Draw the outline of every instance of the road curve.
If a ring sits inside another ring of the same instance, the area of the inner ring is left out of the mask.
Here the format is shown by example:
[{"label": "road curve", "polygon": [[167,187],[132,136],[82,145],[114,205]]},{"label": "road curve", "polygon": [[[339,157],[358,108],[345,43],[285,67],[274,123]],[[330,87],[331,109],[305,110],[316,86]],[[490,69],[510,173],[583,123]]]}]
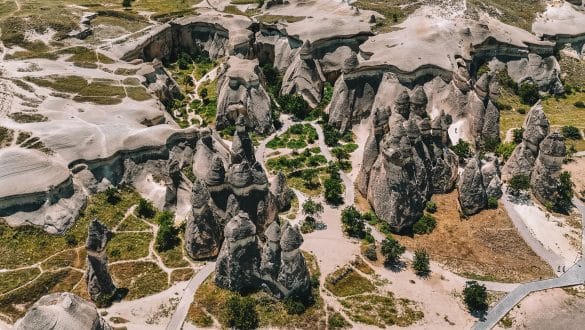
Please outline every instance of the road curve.
[{"label": "road curve", "polygon": [[212,273],[215,268],[215,262],[208,262],[196,275],[192,277],[189,283],[182,294],[181,299],[168,324],[165,330],[175,330],[180,329],[187,315],[190,306],[194,299],[194,294],[198,288],[208,276]]}]

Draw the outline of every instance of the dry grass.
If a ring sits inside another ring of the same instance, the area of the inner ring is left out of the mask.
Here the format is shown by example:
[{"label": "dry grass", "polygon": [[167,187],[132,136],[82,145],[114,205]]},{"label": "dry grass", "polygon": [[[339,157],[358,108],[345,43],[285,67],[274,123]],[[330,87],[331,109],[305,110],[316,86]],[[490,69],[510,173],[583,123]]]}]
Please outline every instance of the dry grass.
[{"label": "dry grass", "polygon": [[547,264],[535,254],[519,235],[505,211],[500,208],[496,210],[486,210],[466,220],[461,220],[457,208],[457,191],[448,194],[433,196],[433,200],[437,203],[438,210],[435,216],[437,220],[437,227],[431,234],[412,237],[393,235],[396,239],[410,250],[422,248],[428,251],[432,260],[438,261],[457,273],[480,279],[505,282],[524,282],[553,277],[553,272]]},{"label": "dry grass", "polygon": [[376,289],[373,283],[365,277],[361,275],[351,267],[345,266],[330,274],[326,277],[325,287],[336,296],[340,297],[344,297],[371,292]]},{"label": "dry grass", "polygon": [[21,286],[28,282],[32,281],[35,278],[40,274],[40,270],[37,268],[27,268],[18,270],[0,273],[0,295],[5,293]]},{"label": "dry grass", "polygon": [[55,270],[67,267],[71,267],[79,269],[85,269],[86,261],[86,253],[85,248],[79,248],[77,249],[69,249],[62,252],[48,259],[41,264],[41,268],[44,270]]},{"label": "dry grass", "polygon": [[396,299],[393,293],[390,292],[383,295],[371,294],[355,296],[343,299],[341,303],[344,308],[345,313],[349,316],[352,321],[376,326],[383,329],[387,326],[394,326],[407,327],[415,323],[424,317],[424,313],[418,310],[412,301],[405,299]]},{"label": "dry grass", "polygon": [[193,275],[195,271],[191,268],[180,268],[182,269],[177,269],[172,271],[171,276],[171,284],[178,282],[185,281],[189,280]]},{"label": "dry grass", "polygon": [[154,262],[129,262],[110,265],[110,271],[115,284],[120,288],[126,288],[129,290],[124,299],[127,300],[132,300],[158,293],[168,288],[168,279],[167,274],[163,271]]}]

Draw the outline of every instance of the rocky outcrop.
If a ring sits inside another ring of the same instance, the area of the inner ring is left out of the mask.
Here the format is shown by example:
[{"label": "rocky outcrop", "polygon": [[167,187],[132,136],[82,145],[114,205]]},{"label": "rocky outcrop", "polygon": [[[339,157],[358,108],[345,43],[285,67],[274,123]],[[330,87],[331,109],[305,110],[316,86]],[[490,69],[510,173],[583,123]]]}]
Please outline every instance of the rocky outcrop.
[{"label": "rocky outcrop", "polygon": [[76,295],[69,293],[52,293],[41,298],[29,309],[23,319],[19,321],[15,328],[17,330],[78,330],[82,329],[95,330],[110,330],[112,329],[104,319],[100,315],[96,307]]},{"label": "rocky outcrop", "polygon": [[[394,230],[400,231],[408,228],[421,217],[426,201],[435,193],[447,192],[453,188],[457,179],[457,157],[447,148],[448,144],[446,118],[440,113],[431,121],[427,113],[428,98],[423,88],[418,86],[410,94],[404,89],[396,91],[392,107],[384,107],[379,103],[380,108],[375,108],[370,134],[366,143],[363,163],[359,174],[358,188],[362,194],[366,196],[379,218],[389,223]],[[387,79],[382,84],[391,84]],[[391,116],[387,115],[390,110]]]},{"label": "rocky outcrop", "polygon": [[544,57],[544,58],[536,54],[528,54],[528,56],[519,60],[507,62],[508,73],[513,80],[519,84],[526,83],[533,83],[537,85],[541,91],[555,95],[559,95],[563,94],[565,90],[560,78],[560,66],[555,56]]},{"label": "rocky outcrop", "polygon": [[217,259],[216,264],[215,283],[220,287],[239,292],[254,290],[260,287],[259,273],[258,268],[260,259],[259,244],[256,234],[256,227],[245,212],[241,212],[228,222],[224,230],[224,241]]},{"label": "rocky outcrop", "polygon": [[320,63],[313,58],[310,41],[305,41],[294,61],[288,68],[284,74],[281,94],[300,94],[308,103],[313,108],[317,106],[321,100],[324,81],[320,74],[321,70]]},{"label": "rocky outcrop", "polygon": [[488,206],[488,199],[493,198],[499,199],[502,195],[501,187],[502,183],[499,177],[499,172],[497,158],[492,156],[487,156],[482,160],[476,157],[470,159],[465,167],[460,179],[458,190],[460,207],[463,215],[468,216],[478,213]]},{"label": "rocky outcrop", "polygon": [[502,170],[502,179],[506,181],[517,175],[521,175],[530,176],[534,167],[535,162],[538,155],[540,144],[547,135],[549,130],[549,122],[543,110],[542,106],[539,102],[531,108],[525,119],[523,127],[524,129],[522,142],[517,146],[508,160],[505,164]]},{"label": "rocky outcrop", "polygon": [[247,128],[254,130],[260,134],[266,134],[272,132],[274,129],[270,110],[271,102],[263,84],[264,79],[257,60],[246,60],[235,57],[230,57],[220,71],[217,85],[218,91],[217,118],[217,129],[222,129],[230,125],[234,125],[239,116],[243,116]]},{"label": "rocky outcrop", "polygon": [[298,227],[293,227],[287,224],[283,230],[282,236],[280,241],[281,255],[281,264],[276,281],[287,290],[283,296],[292,296],[305,297],[310,292],[310,275],[304,257],[299,249],[303,242],[303,239]]},{"label": "rocky outcrop", "polygon": [[552,207],[558,205],[561,200],[558,189],[559,185],[559,178],[566,153],[565,139],[559,132],[554,132],[550,134],[541,142],[538,156],[535,163],[534,169],[531,176],[531,186],[534,197],[544,205]]},{"label": "rocky outcrop", "polygon": [[277,208],[280,212],[288,210],[291,206],[291,202],[294,196],[294,192],[288,187],[286,177],[283,172],[279,172],[275,177],[271,183],[270,187],[271,191],[275,198],[275,203]]},{"label": "rocky outcrop", "polygon": [[219,216],[214,213],[210,205],[211,197],[207,188],[198,178],[193,184],[191,201],[192,203],[192,210],[186,221],[185,236],[185,248],[190,257],[197,260],[214,257],[218,255],[223,239],[223,234]]},{"label": "rocky outcrop", "polygon": [[88,231],[88,237],[86,242],[87,258],[87,271],[86,275],[88,292],[93,301],[101,305],[107,305],[111,300],[116,290],[116,288],[109,273],[108,268],[106,249],[107,243],[111,237],[111,233],[106,226],[100,223],[97,219],[93,219],[90,223]]}]

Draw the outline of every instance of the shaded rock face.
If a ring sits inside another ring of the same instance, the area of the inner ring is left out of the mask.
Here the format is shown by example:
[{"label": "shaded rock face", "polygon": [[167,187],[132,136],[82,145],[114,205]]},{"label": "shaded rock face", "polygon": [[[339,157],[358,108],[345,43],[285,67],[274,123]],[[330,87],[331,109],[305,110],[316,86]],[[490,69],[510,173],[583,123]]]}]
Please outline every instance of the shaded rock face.
[{"label": "shaded rock face", "polygon": [[109,273],[106,250],[106,245],[111,236],[111,232],[95,218],[90,224],[88,231],[88,237],[86,242],[87,258],[87,272],[86,276],[88,292],[92,300],[96,302],[103,303],[109,301],[115,292],[116,288]]},{"label": "shaded rock face", "polygon": [[217,85],[218,91],[217,120],[217,129],[220,130],[234,124],[238,117],[243,116],[247,128],[254,130],[260,134],[266,134],[271,132],[275,129],[273,128],[270,108],[271,104],[270,99],[263,85],[264,79],[257,60],[246,60],[235,57],[230,57],[227,62],[220,71]]},{"label": "shaded rock face", "polygon": [[552,56],[546,57],[544,58],[536,54],[528,54],[527,58],[525,58],[515,61],[507,62],[508,72],[512,79],[519,84],[527,82],[535,83],[539,87],[541,91],[556,95],[560,95],[564,93],[564,87],[561,81],[560,76],[561,69],[556,57]]},{"label": "shaded rock face", "polygon": [[469,216],[478,213],[487,207],[488,203],[488,199],[493,198],[499,199],[502,195],[501,183],[498,162],[496,157],[488,155],[481,161],[476,157],[470,159],[465,167],[460,179],[458,188],[459,200],[461,211],[465,216]]},{"label": "shaded rock face", "polygon": [[262,167],[255,159],[254,147],[246,128],[244,119],[241,115],[236,121],[236,131],[232,143],[232,148],[228,156],[229,162],[225,161],[211,141],[198,141],[193,168],[197,179],[193,183],[191,198],[192,209],[187,218],[185,237],[185,249],[193,259],[205,259],[217,256],[224,240],[223,234],[226,224],[239,214],[243,212],[253,225],[259,236],[263,236],[265,229],[277,220],[279,212],[290,206],[291,192],[286,183],[284,176],[277,176],[271,186]]},{"label": "shaded rock face", "polygon": [[282,85],[281,94],[293,94],[298,93],[306,100],[311,107],[316,107],[321,102],[324,79],[320,74],[321,70],[319,61],[313,59],[311,45],[309,41],[305,41],[299,52],[299,54],[285,72]]},{"label": "shaded rock face", "polygon": [[423,88],[419,85],[410,94],[404,88],[395,93],[394,102],[390,107],[375,108],[368,139],[365,146],[364,159],[357,181],[359,190],[368,199],[379,218],[389,223],[394,230],[400,231],[410,227],[421,217],[426,202],[433,193],[443,193],[453,189],[458,176],[457,171],[457,158],[447,146],[447,118],[440,113],[431,121],[427,113],[428,98]]},{"label": "shaded rock face", "polygon": [[521,175],[530,176],[534,167],[541,143],[547,135],[549,130],[549,122],[543,110],[542,106],[539,102],[531,108],[525,119],[523,126],[524,130],[522,142],[517,146],[508,160],[505,164],[502,170],[502,179],[506,181],[517,175]]},{"label": "shaded rock face", "polygon": [[559,198],[558,194],[559,178],[564,160],[566,155],[566,148],[563,136],[557,132],[553,132],[546,137],[540,144],[540,151],[536,160],[534,168],[531,175],[531,183],[532,191],[537,200],[544,205],[556,205]]},{"label": "shaded rock face", "polygon": [[24,317],[16,327],[17,330],[77,330],[81,329],[96,330],[110,330],[112,329],[104,319],[99,314],[96,308],[91,304],[76,295],[69,293],[54,293],[42,297],[29,309]]}]

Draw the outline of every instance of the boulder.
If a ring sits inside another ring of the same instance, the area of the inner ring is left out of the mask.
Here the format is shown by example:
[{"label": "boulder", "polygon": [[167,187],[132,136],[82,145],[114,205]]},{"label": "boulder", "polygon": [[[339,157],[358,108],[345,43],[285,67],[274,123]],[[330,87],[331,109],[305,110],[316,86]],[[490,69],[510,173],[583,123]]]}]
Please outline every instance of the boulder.
[{"label": "boulder", "polygon": [[488,198],[483,183],[482,173],[480,169],[480,161],[475,157],[469,160],[461,176],[458,190],[459,194],[459,200],[461,208],[461,211],[464,215],[469,216],[477,213],[486,207]]},{"label": "boulder", "polygon": [[16,326],[15,330],[78,330],[82,329],[95,330],[110,330],[112,329],[106,321],[102,318],[94,305],[73,294],[64,292],[65,293],[54,293],[41,297],[27,312],[24,317]]}]

